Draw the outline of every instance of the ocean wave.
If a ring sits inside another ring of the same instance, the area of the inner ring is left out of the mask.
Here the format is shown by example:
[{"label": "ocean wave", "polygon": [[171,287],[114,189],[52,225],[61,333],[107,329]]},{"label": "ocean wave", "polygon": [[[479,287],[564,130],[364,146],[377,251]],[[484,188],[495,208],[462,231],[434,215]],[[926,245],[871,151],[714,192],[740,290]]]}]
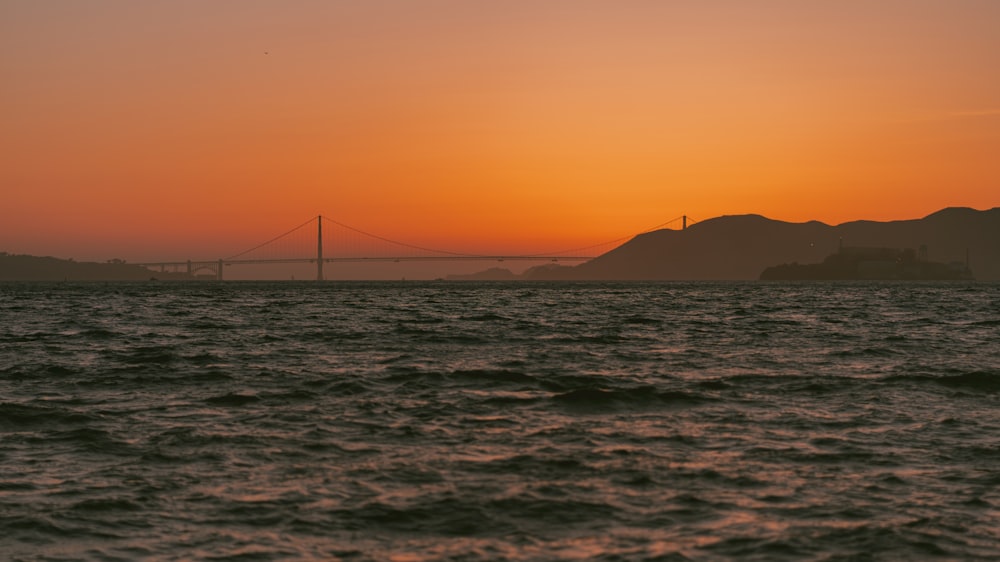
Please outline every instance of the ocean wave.
[{"label": "ocean wave", "polygon": [[922,284],[917,299],[906,284],[781,285],[687,283],[520,285],[226,283],[53,285],[42,291],[10,288],[0,335],[0,553],[11,559],[302,559],[411,560],[997,559],[998,424],[995,399],[1000,385],[994,341],[996,286],[976,284],[974,291]]},{"label": "ocean wave", "polygon": [[992,393],[1000,392],[1000,372],[994,371],[971,371],[951,375],[937,374],[898,374],[887,376],[881,380],[886,383],[915,383],[922,384],[929,383],[955,389]]},{"label": "ocean wave", "polygon": [[5,402],[0,404],[0,427],[16,428],[25,427],[45,426],[62,427],[93,423],[101,420],[100,416],[93,413],[79,411],[62,407],[27,403],[15,403]]},{"label": "ocean wave", "polygon": [[240,393],[227,393],[227,394],[210,397],[205,399],[204,402],[211,405],[231,407],[241,407],[250,404],[254,404],[262,401],[257,395]]},{"label": "ocean wave", "polygon": [[693,406],[716,400],[706,395],[678,390],[660,390],[651,386],[641,387],[611,389],[595,387],[579,388],[551,396],[552,401],[577,412],[590,412],[597,413],[605,411],[625,410],[656,407]]},{"label": "ocean wave", "polygon": [[514,385],[512,386],[534,385],[538,382],[536,377],[520,371],[507,369],[460,369],[449,372],[446,376],[453,381],[481,385],[488,387]]}]

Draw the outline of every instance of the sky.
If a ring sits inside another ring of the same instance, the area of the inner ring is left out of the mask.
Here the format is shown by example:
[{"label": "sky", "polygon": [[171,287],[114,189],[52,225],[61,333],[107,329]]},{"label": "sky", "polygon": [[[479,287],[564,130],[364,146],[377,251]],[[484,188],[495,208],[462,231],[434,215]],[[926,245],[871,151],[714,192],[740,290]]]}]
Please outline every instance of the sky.
[{"label": "sky", "polygon": [[0,0],[0,251],[79,259],[210,259],[235,254],[321,214],[361,230],[416,245],[475,253],[529,253],[601,243],[636,233],[686,214],[696,220],[748,212],[791,222],[916,219],[948,206],[993,207],[1000,205],[1000,7],[995,0],[683,1],[263,0],[77,1]]}]

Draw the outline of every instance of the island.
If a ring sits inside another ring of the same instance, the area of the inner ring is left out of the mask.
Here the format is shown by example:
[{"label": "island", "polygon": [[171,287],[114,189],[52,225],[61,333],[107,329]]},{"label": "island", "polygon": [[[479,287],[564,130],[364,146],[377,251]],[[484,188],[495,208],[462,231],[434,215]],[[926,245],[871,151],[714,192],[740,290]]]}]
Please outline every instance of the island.
[{"label": "island", "polygon": [[804,264],[792,263],[768,267],[760,275],[760,280],[974,280],[972,272],[967,263],[958,262],[942,263],[927,260],[927,246],[921,246],[920,250],[873,247],[843,247],[836,253],[829,255],[820,263]]}]

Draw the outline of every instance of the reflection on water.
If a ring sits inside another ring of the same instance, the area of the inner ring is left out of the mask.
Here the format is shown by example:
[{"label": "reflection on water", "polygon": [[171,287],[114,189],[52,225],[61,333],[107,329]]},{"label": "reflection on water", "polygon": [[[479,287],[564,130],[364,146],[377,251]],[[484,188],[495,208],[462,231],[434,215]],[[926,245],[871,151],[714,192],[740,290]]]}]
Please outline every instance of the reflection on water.
[{"label": "reflection on water", "polygon": [[0,549],[14,558],[153,559],[544,560],[890,558],[994,559],[1000,556],[1000,430],[1000,286],[993,284],[821,284],[695,283],[606,284],[300,283],[0,285],[0,503]]}]

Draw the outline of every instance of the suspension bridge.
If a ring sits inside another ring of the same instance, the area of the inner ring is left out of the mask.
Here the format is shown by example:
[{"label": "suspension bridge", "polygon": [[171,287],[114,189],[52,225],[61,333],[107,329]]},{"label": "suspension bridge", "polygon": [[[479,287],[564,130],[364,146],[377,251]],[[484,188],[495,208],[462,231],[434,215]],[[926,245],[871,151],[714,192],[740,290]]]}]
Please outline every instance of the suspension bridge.
[{"label": "suspension bridge", "polygon": [[156,271],[185,272],[189,275],[209,276],[223,281],[225,268],[231,266],[265,264],[316,264],[316,280],[322,281],[327,278],[324,269],[325,264],[346,263],[475,261],[514,262],[584,262],[610,250],[635,236],[681,222],[682,230],[695,221],[685,215],[632,235],[589,246],[535,254],[513,254],[507,255],[466,253],[430,248],[390,239],[360,230],[326,217],[319,215],[292,229],[253,247],[224,258],[213,260],[162,261],[132,263]]}]

